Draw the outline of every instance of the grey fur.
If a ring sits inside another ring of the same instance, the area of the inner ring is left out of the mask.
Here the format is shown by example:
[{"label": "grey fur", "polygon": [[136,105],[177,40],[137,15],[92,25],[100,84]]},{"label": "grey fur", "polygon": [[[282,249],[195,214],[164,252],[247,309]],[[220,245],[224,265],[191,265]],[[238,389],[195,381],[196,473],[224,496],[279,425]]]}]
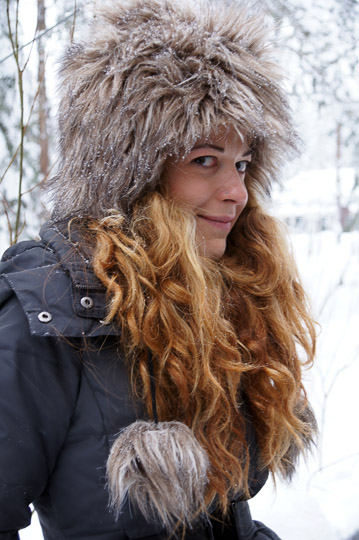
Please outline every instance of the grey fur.
[{"label": "grey fur", "polygon": [[107,464],[107,471],[111,505],[118,517],[127,498],[145,517],[148,521],[160,522],[169,533],[173,533],[179,524],[191,525],[192,521],[204,510],[204,493],[207,481],[208,459],[205,451],[196,440],[191,430],[184,424],[176,421],[158,423],[142,421],[137,421],[126,428],[120,433],[113,445]]},{"label": "grey fur", "polygon": [[282,459],[282,477],[288,481],[291,481],[296,469],[300,457],[303,453],[307,453],[312,449],[316,442],[316,438],[318,433],[318,428],[314,412],[310,404],[309,403],[304,406],[302,402],[297,403],[297,409],[296,413],[298,418],[307,425],[307,433],[301,436],[301,444],[299,445],[293,441]]},{"label": "grey fur", "polygon": [[190,150],[198,139],[207,137],[219,124],[226,122],[254,139],[257,151],[256,164],[261,172],[257,181],[267,190],[267,184],[278,175],[279,164],[288,157],[288,151],[296,145],[287,104],[280,87],[281,78],[272,62],[263,16],[251,2],[235,0],[216,2],[208,0],[113,0],[94,20],[87,39],[69,48],[63,60],[61,72],[59,117],[60,135],[60,158],[58,174],[49,181],[48,187],[54,203],[54,219],[61,219],[74,215],[102,218],[112,209],[127,214],[137,199],[150,190],[158,189],[165,160],[170,155],[177,155]]}]

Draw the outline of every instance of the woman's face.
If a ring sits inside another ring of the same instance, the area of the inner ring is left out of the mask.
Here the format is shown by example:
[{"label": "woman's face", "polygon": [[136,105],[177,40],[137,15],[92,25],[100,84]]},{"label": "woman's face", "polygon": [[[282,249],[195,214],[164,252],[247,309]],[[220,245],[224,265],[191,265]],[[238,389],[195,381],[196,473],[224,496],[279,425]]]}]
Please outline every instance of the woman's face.
[{"label": "woman's face", "polygon": [[182,159],[176,161],[172,158],[167,159],[164,169],[164,179],[167,185],[169,196],[194,212],[197,224],[197,238],[202,254],[213,259],[219,258],[225,253],[227,237],[245,206],[248,199],[248,195],[245,183],[245,176],[246,168],[251,160],[251,152],[246,142],[242,141],[234,129],[226,130],[222,128],[204,142],[200,142]]}]

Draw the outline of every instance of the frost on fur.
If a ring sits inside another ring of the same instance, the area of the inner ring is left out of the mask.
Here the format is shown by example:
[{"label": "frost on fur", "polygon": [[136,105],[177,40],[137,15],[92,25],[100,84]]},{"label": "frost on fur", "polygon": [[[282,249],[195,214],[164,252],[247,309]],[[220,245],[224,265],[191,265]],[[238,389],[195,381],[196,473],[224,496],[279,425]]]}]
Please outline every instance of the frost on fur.
[{"label": "frost on fur", "polygon": [[169,155],[179,156],[188,151],[201,139],[205,139],[222,125],[233,126],[255,144],[256,158],[253,162],[256,182],[267,191],[269,179],[278,178],[280,167],[296,145],[288,104],[281,88],[281,76],[273,62],[264,16],[252,9],[253,0],[217,2],[208,0],[188,2],[181,0],[112,0],[94,19],[87,38],[69,48],[63,59],[61,71],[59,119],[60,137],[60,157],[58,173],[47,183],[54,205],[54,218],[60,220],[76,215],[102,218],[115,209],[123,215],[130,215],[134,203],[147,193],[160,188],[164,163]]},{"label": "frost on fur", "polygon": [[113,445],[107,464],[107,472],[111,506],[118,517],[127,498],[143,514],[147,521],[160,521],[168,532],[174,532],[179,524],[188,525],[204,510],[204,493],[207,481],[208,459],[205,451],[196,440],[192,432],[185,424],[178,422],[164,422],[156,424],[153,422],[137,421],[121,431]]}]

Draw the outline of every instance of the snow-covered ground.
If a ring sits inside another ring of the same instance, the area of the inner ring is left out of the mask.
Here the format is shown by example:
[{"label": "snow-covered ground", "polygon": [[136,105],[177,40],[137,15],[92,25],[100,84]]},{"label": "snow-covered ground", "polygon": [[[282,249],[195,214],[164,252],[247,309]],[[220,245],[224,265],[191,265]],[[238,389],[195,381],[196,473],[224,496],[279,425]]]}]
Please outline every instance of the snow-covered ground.
[{"label": "snow-covered ground", "polygon": [[305,465],[303,462],[290,487],[278,482],[276,492],[270,482],[251,502],[253,517],[263,521],[274,529],[283,540],[348,540],[359,527],[359,439],[357,398],[359,373],[359,232],[344,233],[339,237],[333,231],[325,231],[313,235],[293,234],[292,241],[301,273],[312,300],[315,315],[321,326],[316,363],[313,369],[306,374],[308,392],[318,418],[320,433],[317,450]]}]

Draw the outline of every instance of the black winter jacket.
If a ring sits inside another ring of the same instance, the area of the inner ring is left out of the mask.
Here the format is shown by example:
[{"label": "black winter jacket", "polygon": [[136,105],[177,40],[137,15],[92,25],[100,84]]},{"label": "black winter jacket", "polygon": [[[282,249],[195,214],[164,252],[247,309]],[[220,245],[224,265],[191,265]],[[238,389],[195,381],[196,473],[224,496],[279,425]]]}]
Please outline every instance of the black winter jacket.
[{"label": "black winter jacket", "polygon": [[[160,523],[150,524],[131,507],[125,507],[117,522],[109,509],[105,475],[105,467],[111,445],[119,430],[145,415],[140,404],[135,402],[131,394],[121,349],[119,330],[115,325],[105,325],[106,297],[103,287],[92,271],[90,263],[77,248],[76,238],[69,241],[62,227],[50,222],[41,229],[41,240],[22,242],[6,251],[0,268],[0,540],[18,539],[17,531],[29,525],[31,517],[29,504],[33,503],[37,511],[46,540],[111,540],[140,539],[155,540],[166,537]],[[272,531],[251,519],[246,502],[233,503],[233,521],[224,532],[218,524],[199,525],[186,535],[186,539],[239,538],[246,540],[279,539]],[[253,433],[248,431],[252,447],[251,488],[253,495],[263,486],[267,475],[258,473],[255,461],[256,451]]]}]

